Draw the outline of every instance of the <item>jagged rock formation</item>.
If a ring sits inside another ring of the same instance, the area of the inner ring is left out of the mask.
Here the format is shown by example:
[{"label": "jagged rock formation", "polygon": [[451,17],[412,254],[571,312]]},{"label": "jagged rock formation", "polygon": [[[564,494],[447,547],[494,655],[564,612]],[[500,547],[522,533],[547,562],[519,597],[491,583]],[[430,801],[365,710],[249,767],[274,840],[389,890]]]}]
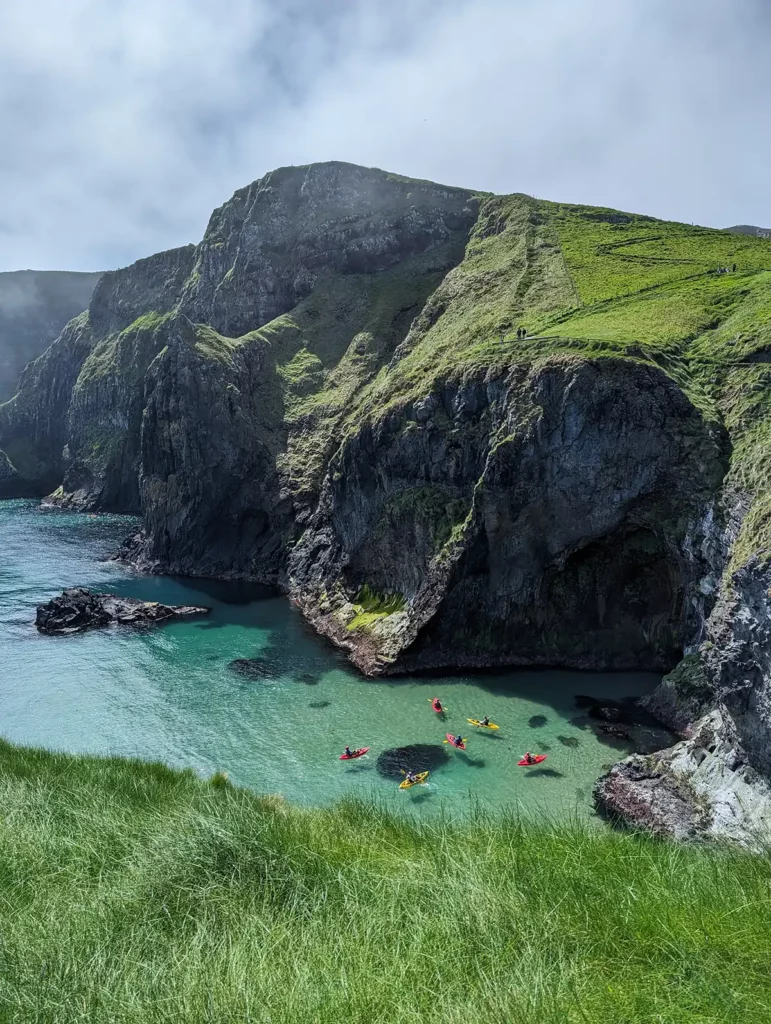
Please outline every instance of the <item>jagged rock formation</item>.
[{"label": "jagged rock formation", "polygon": [[771,825],[771,786],[766,777],[753,767],[737,739],[730,721],[717,709],[702,718],[687,739],[666,750],[645,756],[635,754],[616,765],[600,779],[595,789],[596,798],[605,811],[638,828],[644,828],[676,839],[726,839],[762,849],[766,847]]},{"label": "jagged rock formation", "polygon": [[157,624],[176,618],[207,614],[211,609],[194,606],[169,606],[156,602],[151,602],[105,594],[96,594],[85,588],[69,588],[57,597],[37,608],[36,627],[41,632],[51,634],[69,634],[106,626],[115,623],[123,625],[142,625]]},{"label": "jagged rock formation", "polygon": [[17,397],[0,408],[1,493],[38,493],[72,508],[141,512],[145,524],[122,553],[147,570],[275,582],[368,674],[465,665],[531,664],[672,670],[650,706],[680,732],[714,709],[758,772],[771,771],[771,699],[769,692],[771,488],[763,460],[771,417],[771,246],[761,238],[663,222],[610,210],[547,203],[520,195],[496,197],[337,163],[279,170],[248,186],[213,214],[202,243],[154,256],[102,278],[89,307],[23,375]]},{"label": "jagged rock formation", "polygon": [[27,271],[0,273],[0,404],[13,397],[21,372],[25,365],[42,354],[56,338],[68,321],[86,309],[100,275],[91,273]]}]

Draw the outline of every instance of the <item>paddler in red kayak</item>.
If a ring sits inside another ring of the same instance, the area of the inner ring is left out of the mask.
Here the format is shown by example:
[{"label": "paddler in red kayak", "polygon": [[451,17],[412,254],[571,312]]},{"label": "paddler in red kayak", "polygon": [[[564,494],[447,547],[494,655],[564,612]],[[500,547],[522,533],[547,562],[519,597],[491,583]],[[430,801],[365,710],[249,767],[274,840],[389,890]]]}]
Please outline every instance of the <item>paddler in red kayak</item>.
[{"label": "paddler in red kayak", "polygon": [[353,756],[353,752],[351,751],[349,745],[345,747],[344,755],[348,758],[352,758]]},{"label": "paddler in red kayak", "polygon": [[529,752],[526,752],[523,759],[527,764],[533,764],[537,763],[536,757]]},{"label": "paddler in red kayak", "polygon": [[438,698],[435,698],[432,703],[433,708],[436,712],[440,712],[444,710],[443,706]]}]

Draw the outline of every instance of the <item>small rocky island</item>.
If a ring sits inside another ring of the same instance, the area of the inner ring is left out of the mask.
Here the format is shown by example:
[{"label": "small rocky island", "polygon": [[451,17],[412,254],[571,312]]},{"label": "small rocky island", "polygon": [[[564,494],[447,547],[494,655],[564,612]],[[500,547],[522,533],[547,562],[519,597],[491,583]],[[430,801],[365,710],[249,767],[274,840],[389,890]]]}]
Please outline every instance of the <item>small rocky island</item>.
[{"label": "small rocky island", "polygon": [[96,594],[85,588],[68,588],[58,597],[37,607],[36,626],[40,632],[49,634],[60,633],[74,633],[115,624],[128,625],[141,625],[156,624],[182,617],[209,614],[210,608],[194,606],[170,606],[159,603],[107,594]]}]

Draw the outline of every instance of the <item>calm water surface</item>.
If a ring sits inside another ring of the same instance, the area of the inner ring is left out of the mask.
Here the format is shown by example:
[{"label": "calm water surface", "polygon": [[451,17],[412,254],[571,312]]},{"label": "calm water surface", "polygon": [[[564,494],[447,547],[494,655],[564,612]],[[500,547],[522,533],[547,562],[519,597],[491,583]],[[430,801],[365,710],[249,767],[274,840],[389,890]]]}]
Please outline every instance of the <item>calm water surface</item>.
[{"label": "calm water surface", "polygon": [[[591,813],[591,787],[603,768],[627,751],[598,737],[575,705],[575,694],[618,697],[649,692],[658,680],[653,676],[550,671],[366,681],[312,633],[285,599],[242,588],[198,581],[138,576],[104,559],[131,528],[131,520],[115,516],[91,517],[41,509],[32,501],[0,502],[0,734],[15,742],[69,751],[134,755],[195,769],[204,775],[224,769],[234,781],[263,792],[279,792],[296,802],[323,804],[349,792],[374,797],[422,814],[440,809],[463,814],[477,801],[494,806],[513,805],[528,813]],[[34,628],[35,606],[74,584],[172,604],[203,604],[213,608],[210,617],[146,631],[117,628],[67,637],[42,637]],[[440,745],[447,730],[469,736],[468,753],[452,752],[430,785],[403,792],[376,770],[377,756],[387,748],[416,744]],[[272,669],[266,678],[251,681],[234,674],[227,663],[263,653]],[[372,754],[349,765],[337,759],[345,744],[372,746]],[[549,753],[539,769],[518,769],[515,762],[525,750]],[[502,727],[497,734],[475,731],[465,720],[487,714]],[[431,710],[428,698],[438,694],[450,709],[445,724]]]}]

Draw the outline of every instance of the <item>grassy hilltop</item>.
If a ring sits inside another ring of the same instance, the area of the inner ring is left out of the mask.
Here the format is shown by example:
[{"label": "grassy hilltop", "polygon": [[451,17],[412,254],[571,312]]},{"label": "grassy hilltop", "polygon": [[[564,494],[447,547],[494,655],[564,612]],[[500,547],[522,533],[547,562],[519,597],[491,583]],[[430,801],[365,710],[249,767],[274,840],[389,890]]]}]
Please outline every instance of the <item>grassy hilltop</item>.
[{"label": "grassy hilltop", "polygon": [[771,863],[766,857],[668,845],[648,838],[576,826],[527,825],[511,819],[416,824],[355,803],[308,812],[185,772],[117,759],[78,758],[2,746],[0,1019],[43,1024],[196,1022],[280,1024],[521,1024],[611,1024],[771,1022],[771,909]]}]

